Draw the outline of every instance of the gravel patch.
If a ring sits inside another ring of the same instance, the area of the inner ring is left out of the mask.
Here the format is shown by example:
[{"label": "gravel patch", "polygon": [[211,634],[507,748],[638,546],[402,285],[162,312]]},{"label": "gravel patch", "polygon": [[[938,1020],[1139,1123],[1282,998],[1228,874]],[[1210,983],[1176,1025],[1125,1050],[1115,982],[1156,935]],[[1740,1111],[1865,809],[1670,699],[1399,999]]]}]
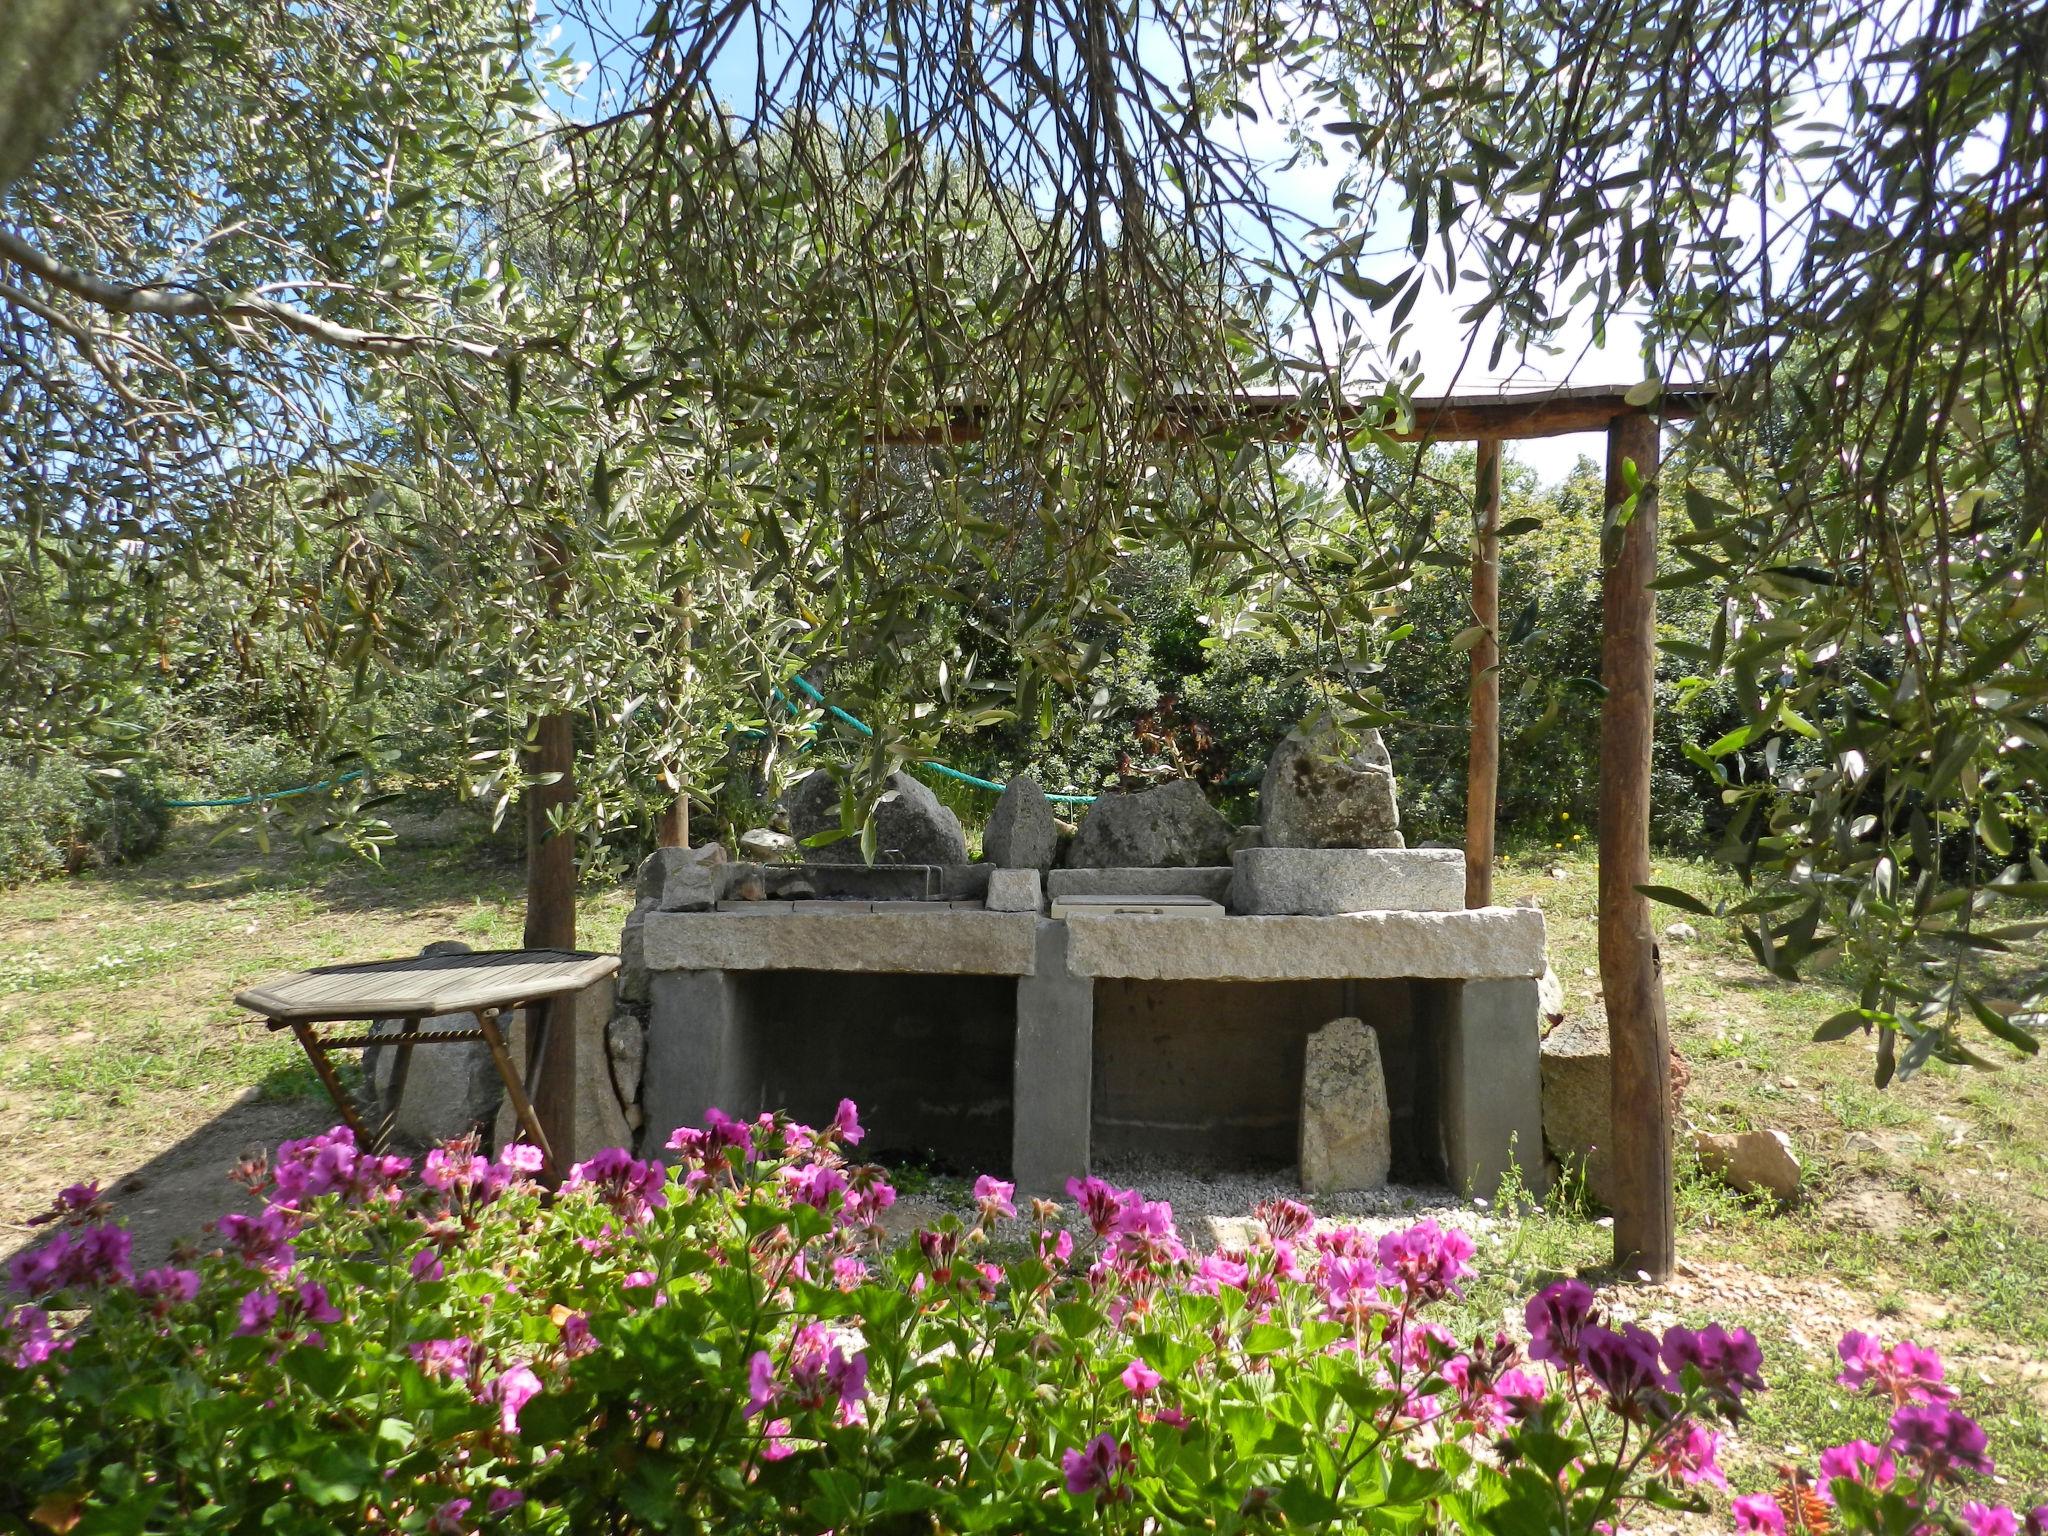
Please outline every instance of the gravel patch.
[{"label": "gravel patch", "polygon": [[[1097,1167],[1097,1175],[1109,1183],[1170,1204],[1183,1242],[1197,1252],[1249,1246],[1256,1229],[1255,1209],[1265,1201],[1284,1197],[1308,1205],[1318,1216],[1318,1226],[1351,1225],[1376,1234],[1408,1226],[1426,1217],[1480,1239],[1514,1224],[1498,1217],[1483,1203],[1462,1199],[1443,1187],[1391,1184],[1379,1189],[1308,1198],[1301,1190],[1292,1169],[1239,1172],[1200,1171],[1151,1161],[1111,1161]],[[902,1237],[949,1214],[970,1218],[974,1207],[963,1185],[959,1199],[945,1198],[933,1191],[904,1197],[884,1216],[884,1228],[893,1237]],[[1061,1200],[1067,1226],[1078,1233],[1086,1227],[1072,1201]],[[1029,1216],[1028,1204],[1019,1199],[1020,1212]]]}]

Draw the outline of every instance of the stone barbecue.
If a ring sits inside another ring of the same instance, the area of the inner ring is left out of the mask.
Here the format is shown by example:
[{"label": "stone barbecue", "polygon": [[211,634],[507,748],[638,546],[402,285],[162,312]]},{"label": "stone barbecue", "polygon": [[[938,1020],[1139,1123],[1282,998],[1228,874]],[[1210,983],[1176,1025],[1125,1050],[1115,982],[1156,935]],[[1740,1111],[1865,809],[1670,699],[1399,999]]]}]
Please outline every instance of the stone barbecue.
[{"label": "stone barbecue", "polygon": [[[1336,757],[1297,733],[1276,750],[1260,794],[1265,830],[1232,828],[1188,782],[1098,799],[1078,828],[1063,835],[1035,782],[1012,781],[984,840],[995,863],[967,864],[957,822],[915,781],[899,774],[874,865],[827,843],[801,863],[733,863],[718,848],[661,850],[647,862],[622,944],[620,1003],[646,1025],[632,1118],[648,1153],[714,1106],[739,1116],[776,1108],[822,1124],[843,1094],[857,1100],[881,1150],[926,1155],[963,1170],[1007,1170],[1025,1193],[1052,1193],[1099,1161],[1147,1158],[1212,1169],[1297,1167],[1317,1190],[1366,1187],[1395,1177],[1491,1195],[1512,1162],[1531,1186],[1544,1183],[1538,985],[1546,970],[1544,916],[1532,908],[1463,909],[1463,854],[1401,846],[1385,749],[1371,732],[1364,748]],[[786,798],[790,834],[801,840],[838,821],[838,789],[815,773]]]}]

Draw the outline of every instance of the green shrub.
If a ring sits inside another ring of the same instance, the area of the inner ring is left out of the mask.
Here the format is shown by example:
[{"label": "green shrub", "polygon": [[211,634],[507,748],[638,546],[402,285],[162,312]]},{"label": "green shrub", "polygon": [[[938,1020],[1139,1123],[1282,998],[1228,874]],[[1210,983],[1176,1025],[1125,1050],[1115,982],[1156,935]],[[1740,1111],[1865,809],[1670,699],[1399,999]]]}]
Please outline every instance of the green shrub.
[{"label": "green shrub", "polygon": [[[61,1193],[47,1234],[8,1265],[18,1304],[0,1309],[0,1523],[88,1533],[180,1531],[921,1532],[1330,1530],[1506,1536],[1619,1529],[1665,1509],[1709,1510],[1724,1432],[1763,1387],[1761,1346],[1743,1329],[1611,1325],[1582,1281],[1553,1283],[1524,1307],[1527,1347],[1492,1326],[1461,1340],[1432,1318],[1471,1273],[1472,1239],[1428,1220],[1386,1234],[1322,1223],[1295,1201],[1269,1201],[1241,1250],[1189,1254],[1167,1205],[1092,1178],[1068,1183],[1076,1207],[1016,1202],[1009,1182],[978,1179],[972,1219],[948,1215],[892,1246],[879,1222],[895,1191],[850,1155],[863,1131],[850,1101],[819,1131],[770,1116],[674,1133],[671,1168],[608,1150],[577,1166],[551,1201],[531,1180],[541,1155],[517,1143],[489,1162],[469,1143],[435,1149],[415,1182],[405,1159],[368,1155],[343,1128],[243,1165],[264,1211],[221,1218],[216,1247],[140,1273],[91,1185]],[[1959,1531],[1949,1503],[1993,1471],[1982,1430],[1952,1405],[1938,1355],[1852,1333],[1842,1338],[1843,1385],[1899,1401],[1887,1445],[1833,1447],[1796,1486],[1826,1494],[1842,1532]],[[1733,1499],[1737,1528],[1786,1536],[1786,1508],[1811,1508],[1784,1490]],[[2016,1529],[2012,1511],[1967,1503],[1957,1512],[1975,1532]]]},{"label": "green shrub", "polygon": [[0,763],[0,884],[13,884],[116,863],[151,852],[160,842],[169,820],[157,779],[151,770],[133,765],[118,770],[97,767],[70,755],[47,755],[21,763]]}]

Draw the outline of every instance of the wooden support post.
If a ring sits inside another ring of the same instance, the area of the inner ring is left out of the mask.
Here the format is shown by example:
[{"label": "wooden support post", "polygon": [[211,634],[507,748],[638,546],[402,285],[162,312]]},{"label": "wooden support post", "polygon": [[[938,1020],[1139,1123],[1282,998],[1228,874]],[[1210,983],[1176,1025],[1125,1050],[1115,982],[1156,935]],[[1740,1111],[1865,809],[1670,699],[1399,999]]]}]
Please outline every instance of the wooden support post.
[{"label": "wooden support post", "polygon": [[[527,858],[527,899],[523,940],[526,949],[576,949],[576,869],[574,832],[556,832],[550,812],[574,804],[574,716],[556,711],[539,717],[525,766],[530,777],[551,776],[551,782],[529,785],[524,794]],[[527,1065],[534,1086],[532,1106],[548,1147],[559,1148],[571,1144],[576,1088],[576,1035],[571,1001],[558,999],[528,1006],[526,1023]],[[546,600],[551,617],[567,595],[567,551],[559,536],[550,532],[541,538],[541,563],[547,573]],[[550,1183],[560,1178],[560,1170],[551,1163],[546,1173]]]},{"label": "wooden support post", "polygon": [[[1659,960],[1647,900],[1637,888],[1650,880],[1648,839],[1655,666],[1655,596],[1647,584],[1656,577],[1658,530],[1656,488],[1661,453],[1659,420],[1643,411],[1616,416],[1609,428],[1606,479],[1607,530],[1603,539],[1602,662],[1599,815],[1598,932],[1601,977],[1610,1042],[1615,1264],[1625,1273],[1643,1272],[1659,1283],[1669,1278],[1676,1260],[1669,1045]],[[1617,509],[1630,498],[1629,465],[1639,479],[1632,515],[1617,529]]]},{"label": "wooden support post", "polygon": [[[550,829],[549,807],[574,800],[574,716],[559,713],[542,716],[537,723],[535,745],[528,762],[529,774],[559,774],[553,783],[529,787],[526,794],[528,870],[525,948],[575,949],[576,945],[576,870],[574,833],[557,834]],[[532,1106],[543,1147],[553,1149],[571,1145],[577,1075],[577,1043],[573,999],[559,998],[527,1006],[527,1064],[533,1085]],[[543,1177],[551,1187],[563,1172],[551,1162]]]},{"label": "wooden support post", "polygon": [[1466,819],[1466,907],[1481,908],[1491,906],[1499,756],[1499,537],[1501,443],[1496,439],[1477,442],[1471,589],[1472,621],[1482,632],[1470,651],[1470,727]]},{"label": "wooden support post", "polygon": [[[689,803],[688,785],[676,786],[674,800],[660,813],[655,830],[655,846],[666,848],[686,848],[690,846]],[[678,648],[687,658],[691,643],[690,591],[686,586],[677,592],[675,602],[684,614],[680,624]]]},{"label": "wooden support post", "polygon": [[686,848],[690,844],[688,789],[680,789],[658,818],[655,831],[656,846],[666,848]]},{"label": "wooden support post", "polygon": [[526,769],[529,775],[557,775],[552,783],[531,785],[523,794],[527,836],[527,904],[524,932],[525,948],[575,949],[575,895],[576,885],[575,840],[573,833],[557,834],[550,827],[550,809],[574,802],[574,716],[557,713],[542,716],[536,724],[534,745],[527,755]]}]

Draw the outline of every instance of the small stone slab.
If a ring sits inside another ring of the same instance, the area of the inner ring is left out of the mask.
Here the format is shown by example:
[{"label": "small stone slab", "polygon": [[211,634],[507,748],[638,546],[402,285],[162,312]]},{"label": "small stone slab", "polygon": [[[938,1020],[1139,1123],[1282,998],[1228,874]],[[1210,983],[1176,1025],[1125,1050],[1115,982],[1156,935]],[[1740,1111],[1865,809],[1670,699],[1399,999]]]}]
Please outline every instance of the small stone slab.
[{"label": "small stone slab", "polygon": [[1283,847],[1250,847],[1236,852],[1229,904],[1234,912],[1249,915],[1329,915],[1378,910],[1456,911],[1464,907],[1465,861],[1462,851]]},{"label": "small stone slab", "polygon": [[1052,870],[1045,876],[1048,899],[1093,895],[1133,896],[1186,895],[1223,903],[1228,897],[1234,870],[1228,865],[1160,869],[1135,867],[1065,868]]},{"label": "small stone slab", "polygon": [[[1254,916],[1197,924],[1163,917],[1077,916],[1069,919],[1068,967],[1076,975],[1163,980],[1285,980],[1330,978],[1535,979],[1545,967],[1543,914],[1531,908],[1490,908],[1455,912],[1371,912],[1329,917]],[[690,918],[650,919],[650,938],[655,921],[690,922]]]},{"label": "small stone slab", "polygon": [[648,914],[643,940],[649,971],[795,970],[933,974],[1027,975],[1033,973],[1036,913],[1001,913],[924,903],[921,911],[784,911],[765,920],[739,910],[697,914]]},{"label": "small stone slab", "polygon": [[1086,894],[1063,897],[1053,902],[1050,915],[1056,919],[1078,916],[1123,915],[1179,917],[1223,917],[1226,913],[1220,904],[1202,897],[1176,894],[1142,896]]},{"label": "small stone slab", "polygon": [[998,868],[991,871],[985,898],[987,909],[991,911],[1037,913],[1043,906],[1041,871],[1034,868]]},{"label": "small stone slab", "polygon": [[1391,1117],[1377,1033],[1355,1016],[1337,1019],[1310,1034],[1305,1045],[1299,1144],[1300,1181],[1305,1192],[1321,1195],[1385,1187],[1391,1165]]}]

